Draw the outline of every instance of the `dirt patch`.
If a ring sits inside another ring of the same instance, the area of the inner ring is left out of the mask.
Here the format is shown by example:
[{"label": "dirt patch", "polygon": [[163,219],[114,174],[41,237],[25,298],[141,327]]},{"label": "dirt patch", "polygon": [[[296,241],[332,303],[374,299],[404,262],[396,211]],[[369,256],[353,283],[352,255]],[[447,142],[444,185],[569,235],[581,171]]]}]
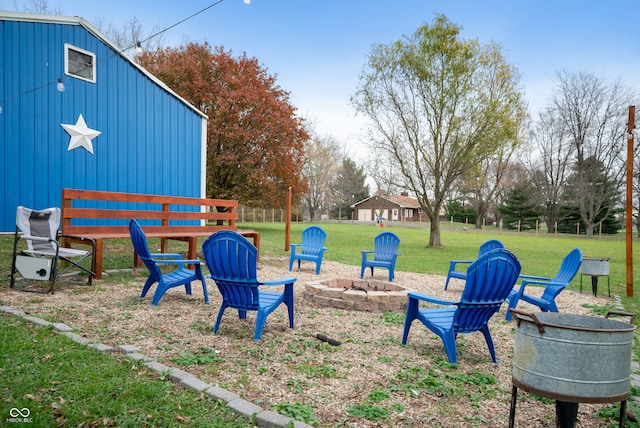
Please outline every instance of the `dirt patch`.
[{"label": "dirt patch", "polygon": [[[77,333],[112,346],[126,344],[138,346],[144,354],[162,363],[189,371],[208,383],[226,388],[267,409],[279,404],[308,406],[313,409],[320,426],[394,427],[455,426],[464,427],[475,426],[490,427],[507,425],[511,393],[511,367],[515,324],[504,322],[505,308],[493,317],[490,325],[500,363],[494,365],[481,332],[458,336],[458,366],[448,366],[441,340],[417,322],[412,326],[407,346],[400,345],[404,318],[401,312],[373,313],[316,306],[304,297],[305,283],[343,278],[359,279],[359,267],[324,260],[321,275],[315,276],[313,264],[303,264],[302,269],[287,272],[288,260],[262,258],[258,274],[262,281],[290,275],[296,276],[295,329],[288,329],[286,309],[280,308],[268,318],[260,342],[252,341],[256,314],[249,314],[247,320],[239,320],[235,311],[226,310],[217,335],[211,333],[221,299],[213,282],[208,282],[210,305],[204,304],[201,287],[194,284],[192,296],[186,296],[182,288],[170,290],[155,308],[150,305],[152,292],[144,299],[138,298],[147,273],[141,270],[129,284],[113,284],[97,280],[94,286],[75,284],[58,284],[55,295],[40,295],[10,290],[8,284],[0,289],[0,303],[73,327]],[[555,403],[519,392],[516,427],[555,427]],[[453,301],[459,298],[463,282],[452,282],[446,292],[442,276],[397,272],[393,283]],[[561,312],[594,315],[583,305],[604,306],[610,303],[608,297],[565,291],[556,299]],[[579,404],[578,428],[607,426],[607,420],[594,416],[597,410],[609,404]],[[340,346],[332,346],[315,338],[319,334],[341,342]],[[387,270],[377,270],[373,280],[386,281]],[[538,310],[523,303],[522,309]]]}]

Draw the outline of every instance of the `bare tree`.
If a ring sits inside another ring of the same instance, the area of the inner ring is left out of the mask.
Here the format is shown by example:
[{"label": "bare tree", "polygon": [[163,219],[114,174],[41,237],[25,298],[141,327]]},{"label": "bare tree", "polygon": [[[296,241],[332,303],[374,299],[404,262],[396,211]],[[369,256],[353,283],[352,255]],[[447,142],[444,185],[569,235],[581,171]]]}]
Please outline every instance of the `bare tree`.
[{"label": "bare tree", "polygon": [[50,9],[48,0],[28,0],[19,2],[15,0],[13,2],[14,8],[16,11],[20,11],[32,13],[46,14],[61,15],[63,11],[59,8]]},{"label": "bare tree", "polygon": [[120,52],[128,56],[137,62],[136,57],[143,51],[154,52],[164,47],[166,38],[166,33],[160,30],[158,26],[154,26],[151,30],[145,31],[141,23],[135,15],[119,28],[110,23],[106,24],[100,19],[95,19],[94,24],[114,45],[120,49]]},{"label": "bare tree", "polygon": [[609,83],[604,79],[585,72],[576,73],[562,72],[558,74],[557,88],[553,97],[551,106],[562,130],[571,143],[573,168],[571,200],[579,209],[579,215],[586,228],[586,237],[592,237],[594,228],[616,208],[625,175],[626,123],[626,111],[633,98],[633,92],[619,81]]},{"label": "bare tree", "polygon": [[334,191],[335,185],[335,181],[340,169],[342,156],[340,144],[334,139],[330,137],[313,137],[305,143],[305,150],[304,163],[302,169],[302,176],[307,181],[308,189],[306,193],[302,196],[301,201],[304,208],[309,214],[311,221],[318,220],[318,216],[323,212],[328,211],[338,200]]},{"label": "bare tree", "polygon": [[511,166],[510,161],[517,146],[514,144],[501,147],[493,154],[481,160],[470,168],[462,177],[460,186],[467,190],[468,198],[472,201],[476,214],[475,228],[478,229],[483,229],[483,221],[487,216],[491,208],[496,206],[496,197],[503,183],[503,178]]},{"label": "bare tree", "polygon": [[543,218],[547,226],[548,233],[555,233],[561,207],[566,201],[565,191],[572,161],[572,145],[567,131],[557,116],[557,111],[551,108],[546,108],[541,111],[531,134],[531,143],[530,150],[526,150],[527,156],[523,156],[524,163],[538,194],[541,198],[544,208]]},{"label": "bare tree", "polygon": [[518,187],[522,187],[524,183],[528,183],[531,179],[527,171],[520,160],[513,160],[508,163],[504,170],[500,180],[496,187],[494,195],[494,201],[492,205],[493,210],[498,226],[503,216],[500,212],[498,208],[506,203],[513,189]]}]

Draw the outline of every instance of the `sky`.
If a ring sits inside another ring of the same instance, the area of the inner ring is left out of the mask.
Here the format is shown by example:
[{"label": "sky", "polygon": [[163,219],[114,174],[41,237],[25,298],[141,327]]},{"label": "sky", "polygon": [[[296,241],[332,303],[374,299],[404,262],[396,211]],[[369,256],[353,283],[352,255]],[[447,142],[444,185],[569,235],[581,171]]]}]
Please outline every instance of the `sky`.
[{"label": "sky", "polygon": [[[163,30],[204,9],[209,8],[164,33],[164,44],[175,47],[191,42],[207,42],[214,46],[221,46],[235,56],[246,54],[257,59],[270,75],[276,76],[276,83],[290,94],[290,101],[298,110],[298,114],[312,122],[314,131],[319,135],[332,137],[343,144],[348,154],[359,163],[366,158],[365,130],[367,122],[357,114],[349,101],[359,85],[359,75],[374,44],[387,44],[413,34],[422,24],[431,24],[438,14],[443,14],[452,22],[462,27],[461,37],[501,45],[507,61],[519,70],[524,93],[532,115],[546,105],[553,92],[558,71],[589,72],[610,81],[618,79],[634,90],[640,92],[640,5],[637,0],[419,0],[252,0],[248,5],[242,0],[111,0],[107,1],[67,0],[47,0],[49,8],[64,15],[80,16],[92,22],[121,28],[134,17],[142,23],[144,33]],[[19,10],[23,0],[0,0],[0,9]]]}]

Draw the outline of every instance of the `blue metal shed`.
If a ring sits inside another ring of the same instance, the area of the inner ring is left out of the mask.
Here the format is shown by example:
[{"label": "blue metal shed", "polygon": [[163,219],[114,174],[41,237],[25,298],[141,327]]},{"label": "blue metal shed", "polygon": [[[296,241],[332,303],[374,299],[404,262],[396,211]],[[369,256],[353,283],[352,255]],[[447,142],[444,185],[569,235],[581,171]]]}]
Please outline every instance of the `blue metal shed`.
[{"label": "blue metal shed", "polygon": [[155,77],[124,55],[84,18],[6,12],[0,10],[0,152],[2,169],[0,183],[3,200],[0,210],[0,232],[14,231],[16,207],[20,205],[35,209],[61,205],[62,188],[72,188],[195,197],[205,197],[206,147],[207,117]]}]

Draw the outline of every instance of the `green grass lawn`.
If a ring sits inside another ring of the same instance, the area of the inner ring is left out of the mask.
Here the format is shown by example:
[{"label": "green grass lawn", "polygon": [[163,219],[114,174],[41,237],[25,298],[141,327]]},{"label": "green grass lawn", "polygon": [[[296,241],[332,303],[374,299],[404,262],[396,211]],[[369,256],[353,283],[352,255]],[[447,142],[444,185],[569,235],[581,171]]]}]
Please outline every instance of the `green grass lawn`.
[{"label": "green grass lawn", "polygon": [[[406,227],[381,227],[344,223],[315,223],[327,232],[326,246],[330,249],[324,254],[326,259],[359,266],[361,261],[360,250],[372,249],[374,236],[383,231],[391,231],[401,238],[400,250],[403,255],[398,258],[396,270],[423,273],[446,275],[451,259],[476,259],[479,246],[488,239],[498,239],[517,256],[522,266],[522,273],[531,275],[554,276],[567,253],[577,247],[582,249],[584,257],[610,257],[610,278],[612,293],[620,295],[624,303],[638,307],[640,289],[630,300],[626,296],[626,245],[623,235],[597,237],[592,239],[570,235],[557,236],[532,232],[520,233],[500,231],[494,227],[487,227],[482,230],[460,230],[462,225],[457,225],[457,230],[448,230],[449,224],[444,224],[442,232],[442,248],[428,248],[429,232],[425,223],[422,228]],[[285,226],[278,223],[244,223],[238,227],[258,230],[261,234],[261,254],[288,258],[288,253],[284,251],[285,237]],[[640,281],[640,241],[636,240],[633,250],[634,256],[633,277]],[[292,223],[290,242],[296,243],[301,241],[301,231],[311,223]],[[583,291],[591,292],[590,276],[583,277]],[[600,278],[598,292],[606,294],[606,278]],[[579,289],[581,275],[577,275],[570,288]]]},{"label": "green grass lawn", "polygon": [[[9,426],[58,427],[168,427],[189,426],[229,428],[247,427],[247,420],[234,414],[229,408],[191,390],[185,390],[146,368],[140,363],[120,355],[110,355],[91,350],[48,328],[40,327],[10,315],[0,313],[0,419]],[[20,409],[22,416],[12,411],[11,409]],[[19,420],[11,419],[13,412]],[[21,418],[28,415],[26,421]]]},{"label": "green grass lawn", "polygon": [[[190,391],[185,391],[124,357],[106,355],[91,351],[46,328],[38,327],[6,315],[0,315],[0,389],[2,418],[7,418],[9,408],[28,408],[37,426],[89,426],[87,422],[95,422],[97,426],[246,426],[246,420],[239,420],[225,408]],[[489,239],[500,239],[520,260],[523,274],[554,276],[564,256],[575,247],[581,248],[585,257],[610,257],[611,292],[620,296],[626,309],[637,314],[640,310],[639,290],[631,297],[626,297],[626,244],[622,235],[590,239],[568,235],[556,237],[545,234],[502,232],[492,227],[481,230],[461,231],[461,225],[456,225],[456,230],[449,230],[449,224],[443,224],[441,249],[427,248],[429,236],[428,225],[395,226],[382,228],[373,226],[334,222],[317,224],[327,231],[325,259],[360,266],[360,250],[372,249],[374,236],[383,231],[392,231],[401,238],[400,253],[396,270],[445,275],[451,259],[476,259],[479,245]],[[240,228],[258,230],[261,235],[261,257],[289,259],[285,248],[285,225],[281,223],[243,223]],[[124,240],[105,242],[105,269],[130,268],[132,263],[132,248],[130,242]],[[14,236],[0,236],[0,273],[5,279],[3,286],[8,286]],[[300,242],[301,231],[311,223],[292,223],[290,243]],[[634,247],[634,277],[640,280],[640,242],[636,241]],[[127,273],[104,276],[103,283],[128,280]],[[186,244],[172,241],[170,251],[186,252]],[[591,292],[590,278],[584,277],[583,292]],[[601,279],[599,293],[606,294],[606,279]],[[580,282],[579,274],[569,287],[578,290]],[[153,252],[157,242],[149,240]],[[640,356],[635,346],[636,360]]]}]

